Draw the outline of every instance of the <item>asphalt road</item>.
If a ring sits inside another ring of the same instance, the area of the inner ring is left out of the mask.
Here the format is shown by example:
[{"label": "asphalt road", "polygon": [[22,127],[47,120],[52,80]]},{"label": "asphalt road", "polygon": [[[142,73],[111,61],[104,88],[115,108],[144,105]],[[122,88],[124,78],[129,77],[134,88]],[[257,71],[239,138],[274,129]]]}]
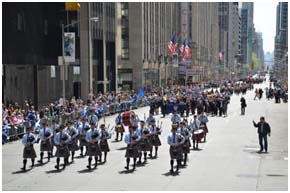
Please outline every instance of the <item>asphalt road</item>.
[{"label": "asphalt road", "polygon": [[[111,150],[108,155],[107,163],[99,165],[97,169],[90,172],[86,169],[87,158],[76,158],[74,163],[70,165],[64,170],[60,172],[55,171],[54,166],[56,161],[54,157],[51,162],[33,169],[25,173],[19,172],[22,165],[22,143],[18,141],[2,146],[2,190],[9,190],[176,190],[217,190],[245,190],[288,190],[288,104],[283,103],[279,104],[264,99],[254,101],[254,91],[250,91],[245,96],[248,105],[245,116],[240,115],[240,96],[235,95],[231,97],[231,102],[228,109],[228,117],[224,118],[218,117],[209,117],[207,142],[199,145],[200,151],[191,150],[187,167],[181,169],[178,175],[170,175],[169,150],[166,140],[171,128],[170,116],[163,118],[157,117],[163,124],[163,132],[161,136],[162,145],[159,150],[158,159],[149,159],[146,165],[141,165],[133,172],[126,172],[124,168],[126,163],[124,158],[126,146],[124,142],[113,142],[114,135],[109,145]],[[266,120],[270,125],[272,130],[271,136],[268,140],[269,146],[269,154],[260,154],[256,153],[259,149],[257,133],[252,124],[252,120],[258,121],[260,116],[265,116]],[[148,114],[149,107],[135,110],[141,118]],[[106,117],[106,123],[112,126],[115,116]],[[262,83],[254,87],[264,88],[269,83]],[[35,147],[39,158],[39,144]],[[77,157],[80,152],[76,152]]]}]

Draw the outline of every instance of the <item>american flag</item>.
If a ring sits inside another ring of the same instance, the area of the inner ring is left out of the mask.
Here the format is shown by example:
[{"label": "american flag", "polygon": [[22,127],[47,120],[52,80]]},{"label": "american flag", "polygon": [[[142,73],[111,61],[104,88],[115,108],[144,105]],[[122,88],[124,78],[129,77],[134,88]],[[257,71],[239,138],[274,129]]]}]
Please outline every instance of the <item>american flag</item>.
[{"label": "american flag", "polygon": [[188,41],[185,42],[184,56],[186,59],[192,58],[191,57],[191,52],[190,48],[188,44]]},{"label": "american flag", "polygon": [[176,40],[175,35],[173,35],[168,45],[168,47],[169,55],[172,56],[173,54],[174,53],[175,53],[177,45],[176,44]]}]

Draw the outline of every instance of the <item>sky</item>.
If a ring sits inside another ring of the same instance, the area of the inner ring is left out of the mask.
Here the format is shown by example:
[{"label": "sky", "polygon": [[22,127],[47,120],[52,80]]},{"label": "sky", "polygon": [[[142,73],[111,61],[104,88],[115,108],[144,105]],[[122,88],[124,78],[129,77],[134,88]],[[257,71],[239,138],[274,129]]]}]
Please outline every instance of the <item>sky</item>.
[{"label": "sky", "polygon": [[254,25],[257,33],[258,32],[262,32],[263,34],[263,44],[264,52],[273,52],[274,50],[274,39],[276,31],[276,8],[278,4],[278,2],[277,1],[269,0],[258,0],[254,1]]}]

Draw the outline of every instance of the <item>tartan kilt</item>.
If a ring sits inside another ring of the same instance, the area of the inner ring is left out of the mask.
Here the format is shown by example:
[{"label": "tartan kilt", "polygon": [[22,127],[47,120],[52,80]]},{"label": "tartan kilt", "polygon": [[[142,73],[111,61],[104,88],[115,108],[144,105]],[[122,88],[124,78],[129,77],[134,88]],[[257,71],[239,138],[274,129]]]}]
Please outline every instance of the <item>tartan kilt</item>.
[{"label": "tartan kilt", "polygon": [[79,150],[79,148],[77,144],[76,140],[72,140],[69,144],[68,142],[68,147],[69,151],[75,151]]},{"label": "tartan kilt", "polygon": [[41,141],[40,148],[41,153],[43,151],[51,151],[52,150],[52,146],[50,138],[49,140],[45,141]]},{"label": "tartan kilt", "polygon": [[101,152],[109,152],[110,151],[108,143],[108,141],[106,140],[102,141],[101,139],[99,146],[100,144],[100,148]]},{"label": "tartan kilt", "polygon": [[175,159],[177,160],[181,160],[183,159],[182,148],[183,147],[178,146],[180,147],[174,147],[170,146],[170,151],[169,149],[170,155],[171,160]]},{"label": "tartan kilt", "polygon": [[23,153],[23,158],[25,159],[29,158],[33,159],[37,157],[35,150],[32,144],[31,146],[27,147],[24,148]]},{"label": "tartan kilt", "polygon": [[121,133],[125,132],[124,126],[122,124],[120,127],[116,127],[119,125],[116,125],[115,128],[115,132],[117,132]]},{"label": "tartan kilt", "polygon": [[89,156],[99,156],[101,155],[101,151],[98,143],[94,143],[94,144],[89,143],[88,145],[88,149],[86,155]]},{"label": "tartan kilt", "polygon": [[190,141],[188,140],[186,140],[184,144],[182,146],[182,153],[188,153],[186,154],[190,153]]},{"label": "tartan kilt", "polygon": [[136,144],[132,146],[131,145],[127,145],[125,157],[128,158],[138,158],[140,156],[140,152],[137,144]]},{"label": "tartan kilt", "polygon": [[70,156],[70,153],[68,148],[67,145],[63,145],[65,146],[57,146],[56,157],[60,158],[58,157],[64,157],[65,158]]},{"label": "tartan kilt", "polygon": [[161,143],[160,139],[158,135],[151,135],[150,138],[150,142],[152,146],[161,146]]},{"label": "tartan kilt", "polygon": [[138,144],[140,151],[150,151],[152,147],[151,142],[150,144],[150,139],[148,138],[142,138],[138,143]]},{"label": "tartan kilt", "polygon": [[85,136],[80,136],[79,139],[79,143],[80,141],[79,147],[83,147],[88,145],[88,143],[85,138]]}]

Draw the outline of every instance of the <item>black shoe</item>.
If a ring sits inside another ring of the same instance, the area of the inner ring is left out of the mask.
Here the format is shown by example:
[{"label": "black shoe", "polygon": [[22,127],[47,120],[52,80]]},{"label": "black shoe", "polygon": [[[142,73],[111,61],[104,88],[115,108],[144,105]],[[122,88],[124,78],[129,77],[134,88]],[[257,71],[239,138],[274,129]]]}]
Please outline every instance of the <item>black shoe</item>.
[{"label": "black shoe", "polygon": [[117,137],[115,140],[116,141],[118,141]]},{"label": "black shoe", "polygon": [[81,152],[80,156],[83,157],[84,156]]},{"label": "black shoe", "polygon": [[137,164],[141,164],[142,163],[140,159],[137,163]]},{"label": "black shoe", "polygon": [[94,168],[95,170],[97,167],[97,163],[95,163]]},{"label": "black shoe", "polygon": [[127,166],[123,167],[127,170],[129,170],[129,167]]},{"label": "black shoe", "polygon": [[262,153],[262,150],[258,151],[255,153]]},{"label": "black shoe", "polygon": [[174,173],[173,169],[170,169],[170,173]]},{"label": "black shoe", "polygon": [[26,169],[27,168],[24,167],[20,168],[21,170],[26,171]]},{"label": "black shoe", "polygon": [[54,167],[58,170],[59,170],[59,166],[57,165]]},{"label": "black shoe", "polygon": [[86,167],[90,170],[91,170],[91,166],[89,165]]},{"label": "black shoe", "polygon": [[37,162],[43,164],[43,161],[42,160],[38,160]]},{"label": "black shoe", "polygon": [[66,168],[66,164],[64,164],[63,167],[64,170]]}]

